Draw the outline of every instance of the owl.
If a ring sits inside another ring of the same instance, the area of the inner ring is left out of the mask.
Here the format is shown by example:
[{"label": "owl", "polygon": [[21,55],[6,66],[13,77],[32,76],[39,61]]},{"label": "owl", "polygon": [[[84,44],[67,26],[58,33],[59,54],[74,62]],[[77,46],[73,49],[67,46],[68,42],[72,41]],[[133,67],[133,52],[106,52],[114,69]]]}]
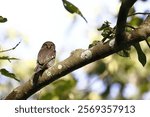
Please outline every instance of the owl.
[{"label": "owl", "polygon": [[35,72],[38,72],[42,70],[43,71],[48,68],[53,66],[55,62],[56,52],[55,48],[55,44],[54,43],[50,41],[46,41],[42,46],[38,54],[37,59],[37,65],[35,69]]}]

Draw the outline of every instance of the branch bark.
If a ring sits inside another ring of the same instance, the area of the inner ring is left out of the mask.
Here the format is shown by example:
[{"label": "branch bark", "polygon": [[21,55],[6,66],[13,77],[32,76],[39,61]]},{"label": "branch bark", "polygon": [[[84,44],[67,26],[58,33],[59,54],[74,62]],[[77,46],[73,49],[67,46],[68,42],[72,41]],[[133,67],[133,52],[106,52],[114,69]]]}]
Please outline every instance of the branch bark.
[{"label": "branch bark", "polygon": [[118,16],[116,28],[116,33],[115,37],[116,35],[115,46],[117,46],[121,44],[121,42],[125,41],[124,37],[125,39],[125,32],[126,22],[128,14],[128,13],[130,9],[137,0],[123,0],[119,11]]}]

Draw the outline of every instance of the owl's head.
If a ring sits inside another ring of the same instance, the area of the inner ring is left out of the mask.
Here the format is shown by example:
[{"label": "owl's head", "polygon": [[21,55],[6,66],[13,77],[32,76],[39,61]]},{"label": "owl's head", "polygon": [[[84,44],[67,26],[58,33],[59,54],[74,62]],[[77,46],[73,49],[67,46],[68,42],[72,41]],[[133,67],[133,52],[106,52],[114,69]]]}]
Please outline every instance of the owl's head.
[{"label": "owl's head", "polygon": [[54,43],[50,41],[46,41],[42,46],[42,48],[55,49],[55,44]]}]

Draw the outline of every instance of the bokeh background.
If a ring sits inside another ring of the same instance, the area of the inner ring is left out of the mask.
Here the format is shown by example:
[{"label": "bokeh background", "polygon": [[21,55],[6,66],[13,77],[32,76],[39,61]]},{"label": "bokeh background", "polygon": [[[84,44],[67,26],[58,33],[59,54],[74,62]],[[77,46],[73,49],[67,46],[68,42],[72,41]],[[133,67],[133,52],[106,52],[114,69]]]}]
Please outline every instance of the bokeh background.
[{"label": "bokeh background", "polygon": [[[18,58],[20,60],[12,60],[11,62],[6,60],[0,60],[0,69],[4,68],[11,72],[15,74],[17,78],[22,81],[20,83],[13,79],[4,76],[0,73],[0,98],[2,99],[12,90],[17,86],[23,83],[29,79],[32,75],[36,64],[36,60],[37,54],[41,46],[44,42],[49,40],[54,42],[56,46],[57,56],[56,62],[61,61],[68,57],[73,50],[80,48],[86,49],[94,40],[102,40],[101,32],[96,29],[99,27],[106,21],[111,22],[111,27],[115,26],[117,18],[117,14],[120,6],[120,0],[68,0],[78,7],[88,22],[87,24],[79,15],[73,14],[73,15],[66,11],[63,5],[62,0],[0,0],[0,15],[7,18],[9,20],[5,23],[0,23],[0,50],[5,50],[14,47],[20,40],[21,42],[17,48],[13,50],[4,53],[0,53],[0,56],[6,56]],[[41,90],[31,97],[30,99],[78,99],[90,99],[88,100],[97,99],[150,99],[150,65],[149,58],[150,50],[145,42],[141,42],[141,46],[147,57],[147,63],[144,68],[138,61],[136,52],[132,46],[131,50],[130,57],[125,58],[115,54],[103,59],[90,64],[71,73],[54,82]],[[131,12],[149,12],[150,1],[138,0],[137,2],[131,10]],[[138,27],[142,22],[145,17],[144,15],[137,15],[128,18],[128,23],[134,27]]]}]

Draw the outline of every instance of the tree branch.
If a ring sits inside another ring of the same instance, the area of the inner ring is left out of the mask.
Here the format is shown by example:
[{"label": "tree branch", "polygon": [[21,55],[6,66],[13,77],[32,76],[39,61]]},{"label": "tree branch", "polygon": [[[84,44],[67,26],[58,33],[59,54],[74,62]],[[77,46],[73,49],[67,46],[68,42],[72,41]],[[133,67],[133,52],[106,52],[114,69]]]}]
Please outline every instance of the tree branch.
[{"label": "tree branch", "polygon": [[116,33],[115,37],[116,35],[115,45],[117,46],[122,42],[126,39],[124,39],[125,37],[125,32],[126,22],[128,15],[128,13],[130,9],[137,0],[123,0],[120,8],[117,21],[116,29]]},{"label": "tree branch", "polygon": [[27,82],[22,85],[19,86],[12,91],[5,99],[8,100],[17,100],[26,99],[39,90],[49,84],[67,74],[73,71],[90,63],[95,61],[106,57],[121,50],[125,48],[125,47],[121,45],[127,45],[130,46],[135,43],[139,42],[148,38],[149,35],[150,37],[150,17],[147,17],[147,18],[138,28],[134,30],[130,33],[126,33],[125,40],[120,46],[115,46],[111,45],[112,43],[112,41],[110,41],[104,44],[100,42],[96,45],[90,48],[85,50],[83,49],[78,49],[72,52],[70,56],[68,58],[63,61],[58,63],[52,67],[44,71],[44,73],[39,78],[37,82],[37,84],[33,84],[33,77],[34,76],[38,77],[35,75],[33,75]]},{"label": "tree branch", "polygon": [[143,15],[150,15],[150,13],[148,12],[142,13],[144,12],[135,12],[137,13],[133,13],[129,15],[128,16],[128,17],[136,15],[140,15],[138,14]]}]

